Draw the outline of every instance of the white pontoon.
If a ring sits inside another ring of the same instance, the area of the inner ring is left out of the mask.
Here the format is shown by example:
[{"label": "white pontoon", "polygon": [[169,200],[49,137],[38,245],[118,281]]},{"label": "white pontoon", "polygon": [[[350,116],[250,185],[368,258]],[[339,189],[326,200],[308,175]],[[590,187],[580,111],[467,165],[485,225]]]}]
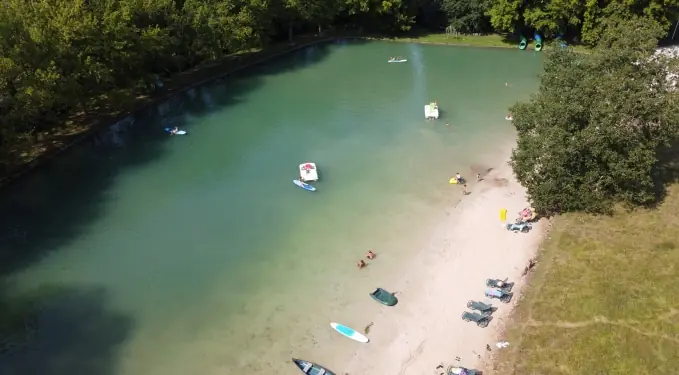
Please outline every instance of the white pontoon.
[{"label": "white pontoon", "polygon": [[427,120],[434,119],[438,119],[439,117],[439,113],[438,106],[436,102],[432,102],[432,103],[425,105],[424,108],[425,117]]},{"label": "white pontoon", "polygon": [[306,162],[299,165],[300,179],[302,182],[317,181],[318,179],[318,172],[315,163],[310,162]]}]

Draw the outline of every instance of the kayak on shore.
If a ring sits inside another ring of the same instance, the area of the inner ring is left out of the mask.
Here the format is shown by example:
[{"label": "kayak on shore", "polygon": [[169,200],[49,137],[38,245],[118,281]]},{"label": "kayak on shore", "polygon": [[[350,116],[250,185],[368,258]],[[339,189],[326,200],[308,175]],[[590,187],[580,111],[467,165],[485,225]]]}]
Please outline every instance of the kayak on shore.
[{"label": "kayak on shore", "polygon": [[293,363],[305,374],[312,375],[335,375],[335,374],[322,366],[311,362],[298,359],[292,358]]},{"label": "kayak on shore", "polygon": [[377,288],[374,292],[369,295],[376,301],[386,306],[392,306],[396,305],[398,301],[395,295],[381,288]]}]

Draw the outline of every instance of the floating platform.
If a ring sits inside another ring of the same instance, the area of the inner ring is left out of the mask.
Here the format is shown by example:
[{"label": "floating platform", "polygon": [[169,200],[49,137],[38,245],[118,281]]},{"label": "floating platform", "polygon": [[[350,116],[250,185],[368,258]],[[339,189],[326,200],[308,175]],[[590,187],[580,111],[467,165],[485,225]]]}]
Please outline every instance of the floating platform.
[{"label": "floating platform", "polygon": [[427,120],[434,119],[438,119],[439,117],[439,112],[438,105],[435,103],[431,103],[429,104],[424,106],[424,111],[425,117]]},{"label": "floating platform", "polygon": [[300,179],[302,182],[317,181],[318,179],[318,172],[315,163],[310,162],[306,162],[299,165]]}]

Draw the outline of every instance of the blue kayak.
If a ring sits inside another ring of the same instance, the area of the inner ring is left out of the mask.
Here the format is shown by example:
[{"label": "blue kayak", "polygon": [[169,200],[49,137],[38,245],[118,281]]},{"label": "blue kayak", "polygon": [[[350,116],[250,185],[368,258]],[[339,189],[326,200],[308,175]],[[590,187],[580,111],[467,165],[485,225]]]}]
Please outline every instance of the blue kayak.
[{"label": "blue kayak", "polygon": [[293,180],[293,183],[298,186],[308,191],[316,191],[316,188],[311,185],[298,180]]}]

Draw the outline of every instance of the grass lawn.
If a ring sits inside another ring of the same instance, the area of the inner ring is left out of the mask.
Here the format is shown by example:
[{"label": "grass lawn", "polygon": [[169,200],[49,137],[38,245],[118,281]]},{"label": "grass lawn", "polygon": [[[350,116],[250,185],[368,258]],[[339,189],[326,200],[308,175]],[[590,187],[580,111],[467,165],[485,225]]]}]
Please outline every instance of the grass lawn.
[{"label": "grass lawn", "polygon": [[[388,40],[398,42],[433,44],[479,47],[510,48],[518,49],[519,40],[514,37],[496,34],[480,35],[466,35],[452,36],[445,33],[430,33],[421,35],[390,38],[383,38],[377,37],[373,39]],[[553,40],[545,40],[543,51],[550,50],[556,46]],[[525,51],[534,52],[534,43],[532,39],[528,39],[528,47]],[[586,52],[588,48],[580,45],[576,46],[571,46],[574,50],[580,52]]]},{"label": "grass lawn", "polygon": [[[400,37],[395,39],[396,41],[418,43],[444,44],[455,45],[464,45],[482,47],[491,47],[518,48],[518,41],[510,40],[503,36],[494,34],[488,35],[481,35],[477,36],[469,35],[451,36],[444,33],[439,33],[435,34],[426,34],[421,36],[411,37]],[[532,46],[528,45],[530,49]]]},{"label": "grass lawn", "polygon": [[598,375],[679,374],[679,235],[679,186],[672,186],[664,203],[658,209],[633,212],[619,212],[609,218],[577,214],[556,217],[553,229],[544,244],[538,264],[523,298],[514,312],[513,322],[509,322],[506,338],[511,344],[509,348],[499,352],[492,374],[541,375],[586,374]]}]

